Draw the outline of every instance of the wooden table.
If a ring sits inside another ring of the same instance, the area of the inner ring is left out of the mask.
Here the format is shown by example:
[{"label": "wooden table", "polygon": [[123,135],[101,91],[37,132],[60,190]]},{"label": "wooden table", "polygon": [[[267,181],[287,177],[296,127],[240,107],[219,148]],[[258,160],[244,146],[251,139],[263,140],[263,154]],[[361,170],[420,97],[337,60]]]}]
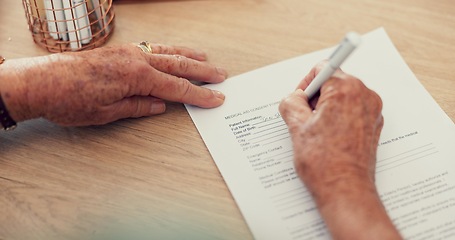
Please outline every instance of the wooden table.
[{"label": "wooden table", "polygon": [[[170,104],[165,115],[132,120],[124,120],[100,127],[70,128],[57,126],[44,120],[35,120],[21,123],[14,132],[0,132],[0,239],[67,239],[100,234],[118,221],[125,221],[136,224],[134,220],[147,223],[149,228],[164,230],[206,235],[210,239],[253,239],[249,229],[187,112],[181,104]],[[115,4],[116,30],[107,45],[145,40],[174,45],[183,45],[206,51],[212,63],[227,69],[232,76],[269,64],[334,45],[350,30],[364,33],[383,26],[417,77],[451,119],[455,121],[455,5],[452,0],[347,0],[342,2],[333,0],[227,0],[188,1],[143,1]],[[2,0],[0,11],[0,54],[8,59],[49,54],[34,44],[28,31],[21,0]]]}]

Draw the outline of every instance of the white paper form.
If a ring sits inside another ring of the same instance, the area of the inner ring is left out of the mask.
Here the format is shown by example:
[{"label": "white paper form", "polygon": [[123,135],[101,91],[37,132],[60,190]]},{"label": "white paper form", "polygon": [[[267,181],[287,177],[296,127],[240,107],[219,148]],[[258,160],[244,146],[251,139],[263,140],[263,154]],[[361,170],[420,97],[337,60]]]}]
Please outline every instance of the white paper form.
[{"label": "white paper form", "polygon": [[[278,111],[279,102],[291,92],[316,63],[329,57],[334,48],[330,48],[267,66],[232,78],[220,84],[205,85],[210,88],[222,91],[227,96],[224,105],[214,109],[203,109],[192,106],[186,107],[256,239],[331,239],[312,199],[294,171],[292,145],[287,128]],[[342,67],[343,70],[363,80],[366,85],[377,92],[383,100],[383,114],[385,121],[378,148],[376,182],[379,192],[389,214],[405,239],[455,239],[455,125],[441,109],[419,82],[396,50],[383,28],[364,34],[360,47],[350,56]]]}]

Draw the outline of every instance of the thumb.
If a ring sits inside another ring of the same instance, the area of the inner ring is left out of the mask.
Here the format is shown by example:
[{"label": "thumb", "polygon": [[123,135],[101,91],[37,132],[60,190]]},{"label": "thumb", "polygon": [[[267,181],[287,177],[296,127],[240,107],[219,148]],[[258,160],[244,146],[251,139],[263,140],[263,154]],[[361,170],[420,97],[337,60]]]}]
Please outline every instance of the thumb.
[{"label": "thumb", "polygon": [[145,116],[149,116],[164,113],[166,108],[165,103],[162,99],[148,96],[133,96],[131,97],[125,98],[121,100],[110,105],[109,107],[112,111],[113,115],[112,117],[116,119],[131,118],[136,118]]},{"label": "thumb", "polygon": [[302,89],[297,89],[287,97],[283,99],[279,106],[279,110],[282,117],[284,121],[285,121],[289,128],[293,128],[294,126],[298,126],[307,121],[313,114],[312,108],[309,105],[307,97]]}]

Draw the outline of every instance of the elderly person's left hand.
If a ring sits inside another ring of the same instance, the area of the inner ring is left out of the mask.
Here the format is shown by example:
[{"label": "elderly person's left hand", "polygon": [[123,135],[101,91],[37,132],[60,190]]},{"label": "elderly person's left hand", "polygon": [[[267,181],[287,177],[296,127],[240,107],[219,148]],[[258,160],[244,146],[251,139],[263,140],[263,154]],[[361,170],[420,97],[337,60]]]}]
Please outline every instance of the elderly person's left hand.
[{"label": "elderly person's left hand", "polygon": [[70,126],[95,125],[103,124],[123,118],[148,116],[163,113],[165,109],[165,101],[172,101],[190,104],[205,108],[217,107],[223,103],[225,97],[222,93],[192,84],[189,80],[212,83],[218,83],[224,81],[227,75],[226,71],[206,62],[206,54],[196,50],[184,47],[175,47],[156,44],[152,44],[153,53],[146,53],[132,43],[118,46],[104,47],[92,50],[72,53],[62,53],[39,57],[7,60],[0,67],[0,92],[3,100],[13,120],[17,122],[42,117],[61,125]]}]

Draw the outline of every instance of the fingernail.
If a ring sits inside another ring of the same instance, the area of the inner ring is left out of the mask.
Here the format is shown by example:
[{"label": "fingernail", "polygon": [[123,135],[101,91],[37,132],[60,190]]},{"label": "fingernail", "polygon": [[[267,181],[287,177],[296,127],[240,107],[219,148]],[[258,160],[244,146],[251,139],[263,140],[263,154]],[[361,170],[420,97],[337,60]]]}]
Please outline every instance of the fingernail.
[{"label": "fingernail", "polygon": [[217,83],[222,82],[226,79],[227,75],[227,73],[224,69],[216,67],[217,75],[215,76],[214,83]]},{"label": "fingernail", "polygon": [[303,90],[299,88],[300,89],[296,89],[295,92],[297,95],[304,96],[305,94]]},{"label": "fingernail", "polygon": [[161,101],[154,101],[154,102],[151,106],[150,113],[153,114],[157,114],[165,112],[166,107],[164,102],[160,100]]},{"label": "fingernail", "polygon": [[207,54],[204,52],[199,50],[195,50],[196,57],[199,59],[204,60],[207,58]]},{"label": "fingernail", "polygon": [[228,75],[227,71],[225,69],[218,67],[216,67],[217,73],[225,77],[225,79]]},{"label": "fingernail", "polygon": [[219,91],[213,90],[212,91],[213,93],[215,97],[216,97],[223,100],[225,99],[225,95]]}]

